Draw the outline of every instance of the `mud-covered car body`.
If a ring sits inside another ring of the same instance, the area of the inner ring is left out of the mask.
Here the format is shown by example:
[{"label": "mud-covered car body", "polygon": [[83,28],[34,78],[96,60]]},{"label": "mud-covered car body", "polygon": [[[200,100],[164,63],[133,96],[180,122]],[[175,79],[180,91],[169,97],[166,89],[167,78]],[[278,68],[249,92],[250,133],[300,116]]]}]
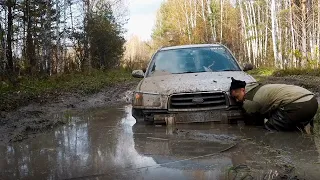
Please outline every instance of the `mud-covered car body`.
[{"label": "mud-covered car body", "polygon": [[134,91],[132,101],[132,113],[137,122],[165,123],[169,124],[174,123],[207,122],[215,121],[228,122],[242,118],[242,114],[240,108],[236,103],[229,95],[229,90],[232,77],[251,83],[257,82],[254,78],[246,73],[241,68],[229,49],[222,45],[216,44],[199,44],[197,45],[191,45],[167,47],[159,49],[153,56],[145,72],[141,70],[133,71],[133,76],[143,78]]}]

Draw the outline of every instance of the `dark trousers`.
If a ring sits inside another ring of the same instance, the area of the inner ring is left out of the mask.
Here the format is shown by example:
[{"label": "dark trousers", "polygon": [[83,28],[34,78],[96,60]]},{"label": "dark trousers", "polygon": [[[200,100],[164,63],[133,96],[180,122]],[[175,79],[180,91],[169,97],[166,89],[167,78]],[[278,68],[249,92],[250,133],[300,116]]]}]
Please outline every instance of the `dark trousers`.
[{"label": "dark trousers", "polygon": [[313,124],[313,119],[318,109],[318,104],[317,100],[314,96],[311,100],[305,102],[293,103],[289,104],[284,107],[279,108],[272,112],[267,116],[268,120],[265,125],[267,129],[269,129],[281,131],[290,131],[294,130],[303,129],[309,122],[312,126]]}]

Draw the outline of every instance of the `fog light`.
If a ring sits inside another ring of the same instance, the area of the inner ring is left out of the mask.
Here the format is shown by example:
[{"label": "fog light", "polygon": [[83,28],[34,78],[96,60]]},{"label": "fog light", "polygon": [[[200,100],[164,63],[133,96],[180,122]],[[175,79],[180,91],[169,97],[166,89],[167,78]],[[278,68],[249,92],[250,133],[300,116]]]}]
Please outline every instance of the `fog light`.
[{"label": "fog light", "polygon": [[143,94],[141,93],[135,93],[134,98],[134,105],[137,106],[142,106],[143,104]]}]

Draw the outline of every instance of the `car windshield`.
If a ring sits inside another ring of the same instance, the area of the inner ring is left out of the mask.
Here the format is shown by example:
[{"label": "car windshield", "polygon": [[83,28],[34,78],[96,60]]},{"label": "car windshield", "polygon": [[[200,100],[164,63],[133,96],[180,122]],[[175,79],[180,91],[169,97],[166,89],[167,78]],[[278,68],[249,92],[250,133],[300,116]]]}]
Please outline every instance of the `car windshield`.
[{"label": "car windshield", "polygon": [[156,54],[154,58],[153,62],[151,66],[151,73],[162,72],[174,74],[191,73],[207,72],[230,71],[239,71],[241,70],[230,53],[223,47],[203,47],[199,48],[188,48],[167,50],[161,51]]}]

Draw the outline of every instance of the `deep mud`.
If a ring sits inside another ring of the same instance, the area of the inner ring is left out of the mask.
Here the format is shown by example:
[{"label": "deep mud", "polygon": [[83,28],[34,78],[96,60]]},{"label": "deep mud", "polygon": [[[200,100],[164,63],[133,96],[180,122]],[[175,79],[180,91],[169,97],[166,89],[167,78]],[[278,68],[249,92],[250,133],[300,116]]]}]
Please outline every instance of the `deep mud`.
[{"label": "deep mud", "polygon": [[[12,112],[0,113],[0,179],[160,179],[278,179],[318,179],[320,175],[320,143],[319,136],[308,136],[298,132],[278,133],[269,132],[260,127],[246,126],[240,123],[236,125],[201,124],[185,125],[178,125],[173,127],[157,126],[148,126],[136,124],[131,114],[131,106],[123,105],[130,101],[131,90],[137,85],[133,82],[107,88],[96,94],[88,96],[83,96],[79,94],[71,94],[57,97],[55,101],[42,104],[33,103]],[[271,77],[264,79],[262,83],[283,83],[301,85],[316,93],[320,91],[318,80],[305,77]],[[319,130],[319,123],[315,126]]]},{"label": "deep mud", "polygon": [[0,144],[5,144],[11,142],[17,142],[34,136],[39,133],[50,130],[59,125],[66,123],[67,112],[74,110],[81,111],[89,108],[114,105],[120,103],[129,101],[130,95],[130,91],[136,86],[137,82],[126,82],[110,87],[108,87],[95,94],[87,96],[75,93],[69,94],[65,94],[55,98],[52,102],[38,103],[32,103],[26,106],[17,109],[17,110],[9,112],[0,112]]},{"label": "deep mud", "polygon": [[0,179],[93,179],[132,180],[151,179],[155,180],[172,179],[186,179],[203,180],[208,179],[243,180],[300,179],[317,180],[320,175],[320,142],[319,137],[311,137],[295,132],[281,132],[275,133],[269,132],[259,127],[247,126],[240,124],[235,125],[219,124],[200,124],[169,126],[149,126],[136,124],[131,114],[131,105],[118,105],[110,107],[95,108],[80,112],[70,112],[65,125],[54,129],[34,138],[29,138],[23,141],[6,145],[0,145]]},{"label": "deep mud", "polygon": [[[95,107],[108,106],[124,102],[128,102],[130,97],[130,91],[136,86],[137,82],[127,82],[103,89],[101,92],[89,96],[85,96],[76,93],[70,94],[65,94],[55,98],[52,102],[37,103],[35,102],[11,112],[0,112],[0,144],[19,141],[26,139],[29,137],[33,137],[37,134],[52,129],[57,126],[65,123],[66,112],[73,110],[81,111],[90,108]],[[320,89],[320,77],[308,76],[286,76],[284,77],[273,77],[261,78],[262,83],[281,83],[298,85],[309,89],[319,95]]]}]

